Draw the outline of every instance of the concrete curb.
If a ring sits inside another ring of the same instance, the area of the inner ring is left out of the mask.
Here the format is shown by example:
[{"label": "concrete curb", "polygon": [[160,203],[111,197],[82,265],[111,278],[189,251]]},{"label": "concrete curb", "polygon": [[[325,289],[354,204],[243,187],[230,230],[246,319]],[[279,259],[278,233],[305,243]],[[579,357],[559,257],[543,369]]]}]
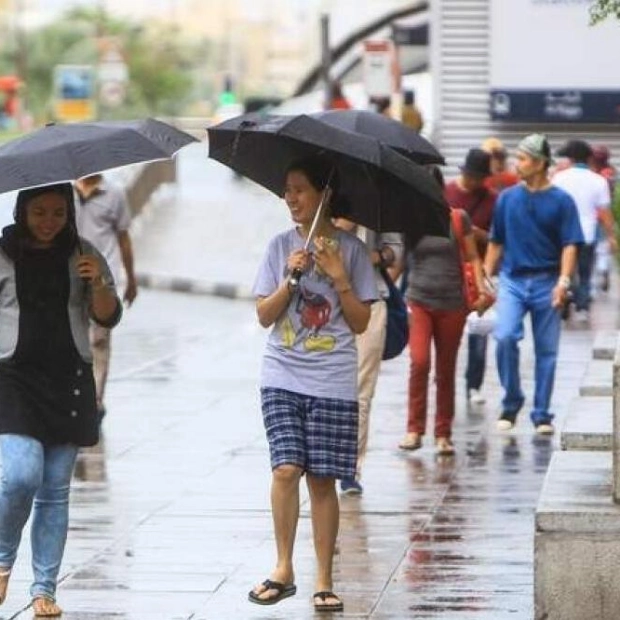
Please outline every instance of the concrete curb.
[{"label": "concrete curb", "polygon": [[254,300],[255,298],[250,289],[231,283],[215,283],[197,279],[160,274],[138,273],[136,276],[139,287],[150,289],[201,295],[220,297],[228,299],[247,300]]},{"label": "concrete curb", "polygon": [[[147,272],[143,273],[138,272],[136,276],[138,287],[149,289],[218,297],[229,299],[246,300],[254,300],[251,290],[241,285],[229,283],[213,282],[192,278]],[[172,187],[165,187],[157,194],[152,197],[139,214],[132,219],[130,232],[134,243],[139,243],[139,239],[144,233],[157,210],[165,205],[176,197]]]}]

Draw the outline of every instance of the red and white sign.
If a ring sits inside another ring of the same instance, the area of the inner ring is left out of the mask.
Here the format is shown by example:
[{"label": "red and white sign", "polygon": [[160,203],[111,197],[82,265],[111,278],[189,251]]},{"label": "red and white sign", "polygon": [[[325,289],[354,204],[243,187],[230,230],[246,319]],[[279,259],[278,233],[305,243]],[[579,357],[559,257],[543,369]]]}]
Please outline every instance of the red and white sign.
[{"label": "red and white sign", "polygon": [[395,90],[396,83],[395,78],[395,51],[392,42],[387,40],[368,40],[364,42],[363,67],[363,79],[366,93],[369,98],[390,97]]}]

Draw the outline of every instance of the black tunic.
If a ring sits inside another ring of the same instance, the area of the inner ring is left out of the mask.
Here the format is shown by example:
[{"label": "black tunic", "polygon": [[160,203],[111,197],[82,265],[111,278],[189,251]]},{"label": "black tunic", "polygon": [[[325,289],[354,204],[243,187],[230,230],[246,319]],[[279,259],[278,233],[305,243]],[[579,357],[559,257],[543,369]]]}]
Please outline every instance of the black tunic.
[{"label": "black tunic", "polygon": [[31,436],[47,445],[71,443],[82,446],[94,445],[98,440],[99,430],[92,365],[82,359],[74,343],[68,316],[69,282],[68,265],[70,250],[63,246],[44,249],[23,248],[15,252],[16,288],[20,308],[18,337],[16,349],[11,359],[0,363],[0,434],[10,433]]}]

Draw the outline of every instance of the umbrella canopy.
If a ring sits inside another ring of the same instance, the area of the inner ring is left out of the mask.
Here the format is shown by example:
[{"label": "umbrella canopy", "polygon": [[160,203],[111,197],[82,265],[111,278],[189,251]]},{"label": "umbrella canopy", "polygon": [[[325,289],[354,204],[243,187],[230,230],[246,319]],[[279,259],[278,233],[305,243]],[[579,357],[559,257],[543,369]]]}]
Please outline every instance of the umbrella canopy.
[{"label": "umbrella canopy", "polygon": [[69,181],[122,166],[170,158],[182,147],[197,140],[190,135],[162,122],[152,119],[133,121],[109,121],[77,123],[64,125],[50,125],[0,146],[0,193],[37,186]]},{"label": "umbrella canopy", "polygon": [[208,129],[210,156],[280,196],[284,193],[286,168],[295,161],[315,154],[324,154],[332,160],[339,174],[339,191],[349,206],[347,212],[337,214],[376,231],[406,231],[427,234],[447,235],[448,226],[448,209],[439,186],[427,171],[373,138],[335,128],[307,115],[287,116],[264,116],[251,114],[240,116]]},{"label": "umbrella canopy", "polygon": [[404,156],[419,164],[445,164],[445,159],[437,149],[427,140],[416,132],[400,122],[375,112],[360,110],[331,110],[310,115],[312,117],[337,128],[362,134],[376,138],[395,149]]}]

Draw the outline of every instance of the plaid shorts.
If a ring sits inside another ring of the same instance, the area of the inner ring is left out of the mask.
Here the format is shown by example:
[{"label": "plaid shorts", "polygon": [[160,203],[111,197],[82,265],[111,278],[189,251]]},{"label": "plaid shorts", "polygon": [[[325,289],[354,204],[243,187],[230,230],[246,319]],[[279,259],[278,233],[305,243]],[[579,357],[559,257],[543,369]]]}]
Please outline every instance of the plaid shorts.
[{"label": "plaid shorts", "polygon": [[312,397],[276,388],[261,388],[261,395],[263,418],[270,450],[272,469],[284,464],[298,465],[312,475],[348,479],[355,478],[357,455],[358,416],[358,401]]}]

